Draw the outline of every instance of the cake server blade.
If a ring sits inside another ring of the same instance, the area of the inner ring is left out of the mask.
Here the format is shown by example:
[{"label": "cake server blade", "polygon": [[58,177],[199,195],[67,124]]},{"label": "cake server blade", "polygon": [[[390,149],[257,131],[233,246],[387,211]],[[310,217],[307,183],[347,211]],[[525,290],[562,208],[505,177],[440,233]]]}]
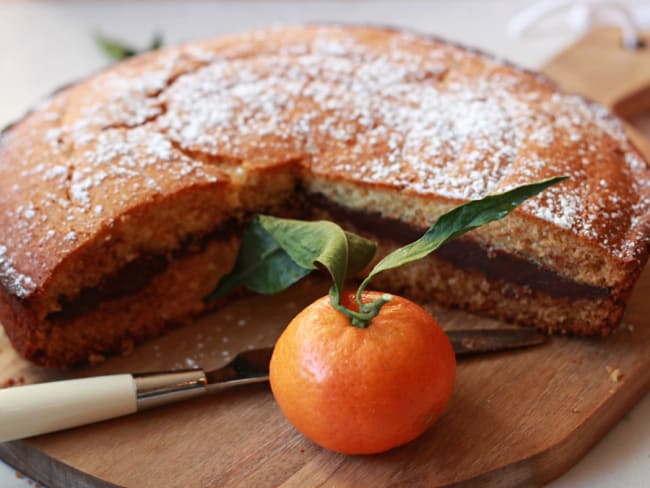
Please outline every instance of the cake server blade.
[{"label": "cake server blade", "polygon": [[[269,377],[269,364],[273,350],[272,346],[240,352],[227,364],[217,369],[207,371],[199,370],[190,370],[178,372],[165,372],[134,375],[137,391],[137,409],[141,410],[172,402],[190,396],[197,390],[204,392],[214,392],[235,386],[267,381]],[[533,329],[519,328],[510,328],[506,329],[470,329],[446,331],[457,357],[497,352],[543,344],[547,340],[546,336]],[[176,384],[174,380],[182,375],[190,375],[180,384]],[[192,378],[192,374],[197,374],[201,377]]]},{"label": "cake server blade", "polygon": [[[209,371],[197,369],[137,374],[120,374],[67,380],[9,388],[0,390],[0,442],[18,439],[79,426],[130,414],[146,409],[176,402],[238,385],[267,381],[272,348],[268,347],[241,352],[231,361],[223,367]],[[547,338],[533,330],[523,329],[501,330],[463,330],[447,331],[458,356],[499,351],[542,343]]]},{"label": "cake server blade", "polygon": [[451,342],[457,357],[461,357],[487,353],[504,351],[512,349],[529,347],[543,344],[548,340],[548,336],[540,332],[533,328],[525,328],[480,329],[471,329],[447,330],[446,332]]},{"label": "cake server blade", "polygon": [[[535,329],[529,328],[503,328],[501,329],[461,329],[445,331],[450,340],[456,356],[460,357],[505,351],[513,349],[529,347],[545,343],[548,337]],[[245,351],[238,354],[231,362],[220,368],[205,372],[208,390],[264,381],[268,380],[269,366],[273,348],[268,347]]]},{"label": "cake server blade", "polygon": [[226,387],[268,380],[269,370],[269,365],[273,350],[272,346],[266,348],[254,349],[245,351],[238,354],[231,362],[220,368],[206,372],[206,376],[208,389],[213,388]]}]

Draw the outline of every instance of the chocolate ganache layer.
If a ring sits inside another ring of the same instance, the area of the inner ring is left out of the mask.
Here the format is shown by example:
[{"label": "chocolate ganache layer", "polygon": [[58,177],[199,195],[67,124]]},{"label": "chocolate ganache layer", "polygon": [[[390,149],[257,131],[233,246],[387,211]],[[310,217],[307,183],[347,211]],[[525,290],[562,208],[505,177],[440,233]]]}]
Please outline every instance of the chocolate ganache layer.
[{"label": "chocolate ganache layer", "polygon": [[[610,296],[610,289],[573,281],[523,258],[497,250],[489,250],[470,238],[465,237],[452,240],[434,252],[435,256],[451,263],[458,268],[480,272],[490,281],[497,281],[527,287],[532,291],[555,297],[580,298],[590,299]],[[203,251],[208,243],[227,239],[240,232],[250,217],[242,219],[229,221],[203,236],[188,236],[179,248],[163,255],[143,255],[128,263],[111,276],[107,276],[98,286],[82,288],[74,298],[60,297],[60,309],[49,314],[47,318],[52,320],[73,318],[93,309],[103,302],[137,293],[146,287],[154,277],[166,271],[171,259],[177,259]],[[324,212],[334,220],[347,229],[386,242],[403,245],[418,239],[426,230],[393,218],[383,217],[380,212],[351,209],[331,201],[321,194],[307,193],[301,189],[297,189],[293,201],[272,213],[290,217],[303,216],[313,217],[320,212]]]},{"label": "chocolate ganache layer", "polygon": [[209,243],[227,240],[234,235],[241,233],[245,225],[244,221],[249,219],[233,219],[220,225],[212,231],[202,236],[189,235],[184,240],[180,247],[165,254],[155,255],[144,254],[138,257],[123,266],[96,286],[82,288],[76,296],[72,298],[63,297],[59,298],[60,309],[47,315],[47,320],[69,319],[79,316],[95,308],[103,302],[138,293],[142,290],[152,281],[154,277],[166,271],[171,260],[178,259],[202,252]]},{"label": "chocolate ganache layer", "polygon": [[[489,250],[470,238],[462,237],[448,242],[434,252],[435,256],[451,263],[458,268],[481,272],[489,281],[499,281],[526,287],[533,291],[555,297],[580,298],[591,299],[611,296],[609,288],[580,283],[562,276],[554,271],[543,267],[524,258],[510,254],[500,250]],[[313,207],[322,208],[337,222],[348,230],[358,232],[371,237],[401,245],[414,241],[425,233],[426,229],[416,227],[397,219],[382,216],[380,212],[351,209],[340,205],[319,194],[312,194],[308,197]]]}]

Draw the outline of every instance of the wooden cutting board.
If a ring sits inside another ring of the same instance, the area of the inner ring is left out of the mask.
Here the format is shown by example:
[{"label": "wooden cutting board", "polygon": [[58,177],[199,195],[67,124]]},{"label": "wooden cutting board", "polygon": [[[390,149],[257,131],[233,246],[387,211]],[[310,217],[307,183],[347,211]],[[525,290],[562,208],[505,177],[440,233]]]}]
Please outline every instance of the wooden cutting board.
[{"label": "wooden cutting board", "polygon": [[[249,486],[430,486],[463,483],[505,486],[537,485],[557,477],[569,468],[621,418],[650,387],[650,269],[646,269],[635,291],[618,334],[604,339],[574,339],[555,337],[544,347],[480,357],[459,363],[457,383],[449,409],[438,423],[415,442],[381,455],[347,456],[331,453],[306,440],[287,423],[274,402],[267,385],[256,385],[95,425],[27,440],[0,444],[0,458],[45,485],[73,487],[104,486],[158,487]],[[229,356],[246,347],[271,344],[291,317],[305,305],[325,292],[325,286],[309,282],[276,297],[256,297],[239,301],[167,336],[138,347],[129,357],[113,358],[96,367],[64,373],[34,367],[17,357],[0,331],[0,380],[35,382],[65,377],[186,367],[198,364],[209,369],[223,363]],[[621,51],[615,30],[596,30],[548,64],[545,71],[574,91],[580,91],[613,107],[627,107],[626,116],[649,108],[650,53]],[[499,327],[501,323],[456,311],[431,309],[445,327]]]}]

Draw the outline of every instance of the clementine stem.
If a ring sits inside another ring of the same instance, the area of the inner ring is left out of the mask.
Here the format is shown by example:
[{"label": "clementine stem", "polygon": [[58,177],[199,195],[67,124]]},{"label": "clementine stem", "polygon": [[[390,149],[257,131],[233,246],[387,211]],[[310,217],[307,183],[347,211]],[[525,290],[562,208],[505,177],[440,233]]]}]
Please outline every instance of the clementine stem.
[{"label": "clementine stem", "polygon": [[360,311],[357,312],[346,307],[340,303],[340,297],[338,292],[333,286],[329,292],[330,302],[333,308],[350,318],[350,321],[353,326],[361,328],[365,328],[369,326],[373,318],[377,316],[382,306],[393,298],[391,294],[384,294],[379,298],[367,304],[363,303],[359,294],[357,296],[357,301],[359,304]]}]

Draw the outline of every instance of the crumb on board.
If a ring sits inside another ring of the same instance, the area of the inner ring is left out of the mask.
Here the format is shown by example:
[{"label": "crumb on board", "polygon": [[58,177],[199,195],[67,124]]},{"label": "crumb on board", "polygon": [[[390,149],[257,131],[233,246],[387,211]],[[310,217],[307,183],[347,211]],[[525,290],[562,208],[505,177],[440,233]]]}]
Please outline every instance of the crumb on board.
[{"label": "crumb on board", "polygon": [[130,356],[134,349],[134,341],[131,339],[124,339],[121,344],[121,351],[122,356]]},{"label": "crumb on board", "polygon": [[631,333],[633,333],[635,329],[635,328],[634,324],[626,323],[621,323],[620,328],[621,330],[625,330]]},{"label": "crumb on board", "polygon": [[606,366],[606,370],[612,382],[617,383],[624,377],[624,375],[619,368],[613,368],[610,366]]},{"label": "crumb on board", "polygon": [[102,355],[101,354],[91,353],[88,357],[88,361],[89,365],[93,366],[104,362],[106,358]]}]

